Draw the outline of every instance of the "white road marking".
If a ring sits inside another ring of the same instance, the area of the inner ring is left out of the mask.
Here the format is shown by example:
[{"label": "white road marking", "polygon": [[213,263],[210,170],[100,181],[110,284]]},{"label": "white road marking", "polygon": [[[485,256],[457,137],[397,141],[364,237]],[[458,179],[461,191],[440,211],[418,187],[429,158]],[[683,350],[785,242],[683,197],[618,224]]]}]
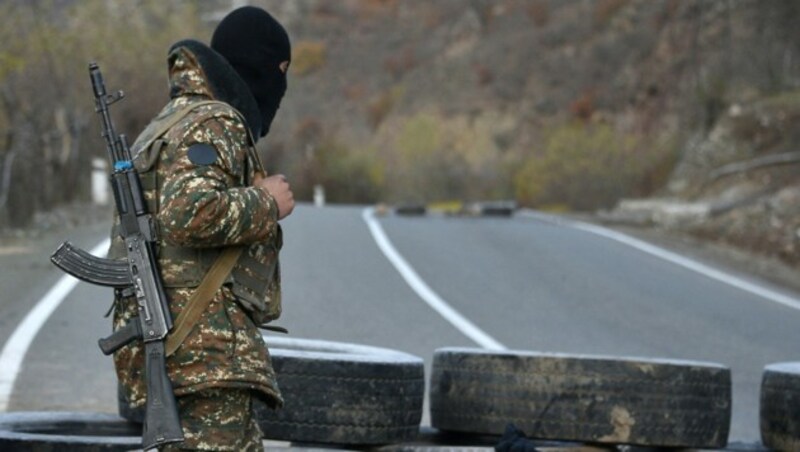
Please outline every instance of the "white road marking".
[{"label": "white road marking", "polygon": [[[27,315],[17,327],[7,341],[0,354],[0,412],[6,411],[8,407],[15,382],[28,349],[41,328],[67,295],[72,291],[79,281],[71,276],[65,275],[47,292]],[[93,248],[90,253],[96,255],[104,255],[111,241],[107,239]]]},{"label": "white road marking", "polygon": [[747,281],[735,276],[688,258],[619,232],[595,225],[581,222],[568,220],[563,218],[538,212],[525,210],[520,215],[551,223],[571,227],[616,241],[632,247],[649,254],[698,273],[776,303],[792,308],[800,310],[800,300],[792,297]]},{"label": "white road marking", "polygon": [[379,248],[408,284],[429,306],[460,331],[482,347],[491,350],[506,350],[505,346],[490,336],[453,308],[434,291],[433,291],[394,247],[391,242],[374,216],[374,209],[366,208],[361,214]]}]

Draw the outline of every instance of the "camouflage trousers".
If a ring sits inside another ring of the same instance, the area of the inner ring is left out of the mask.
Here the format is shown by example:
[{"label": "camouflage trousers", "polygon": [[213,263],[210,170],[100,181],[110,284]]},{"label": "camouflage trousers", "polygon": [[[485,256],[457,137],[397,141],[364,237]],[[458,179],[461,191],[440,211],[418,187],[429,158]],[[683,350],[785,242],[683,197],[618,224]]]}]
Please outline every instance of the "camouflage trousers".
[{"label": "camouflage trousers", "polygon": [[250,390],[221,388],[212,388],[176,398],[185,439],[182,443],[174,444],[158,449],[163,452],[192,450],[209,451],[263,451],[262,433],[252,412],[252,394]]}]

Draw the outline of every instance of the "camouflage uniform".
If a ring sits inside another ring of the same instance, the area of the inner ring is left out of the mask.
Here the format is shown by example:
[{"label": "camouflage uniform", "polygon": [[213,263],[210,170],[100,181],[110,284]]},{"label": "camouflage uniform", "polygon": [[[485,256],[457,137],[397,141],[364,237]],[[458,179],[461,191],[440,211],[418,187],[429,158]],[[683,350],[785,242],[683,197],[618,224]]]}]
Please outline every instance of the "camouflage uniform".
[{"label": "camouflage uniform", "polygon": [[[163,144],[154,153],[142,146],[149,141],[150,128],[146,129],[133,145],[134,163],[142,174],[143,186],[151,211],[156,213],[159,248],[159,262],[173,320],[180,314],[209,264],[223,247],[246,245],[246,257],[276,265],[281,238],[276,202],[265,190],[250,186],[256,171],[262,169],[252,139],[241,115],[229,105],[220,102],[196,107],[162,136]],[[256,324],[279,316],[280,298],[279,274],[277,268],[274,277],[270,275],[266,295],[270,313],[253,312],[230,284],[223,285],[182,345],[167,360],[167,368],[179,406],[186,442],[180,446],[204,450],[243,450],[251,446],[229,442],[246,434],[252,444],[260,433],[250,414],[251,394],[261,398],[271,407],[280,407],[283,403],[270,362],[268,351]],[[185,47],[177,47],[169,55],[171,99],[156,119],[168,116],[190,104],[213,99],[214,95],[195,54]],[[115,352],[114,362],[123,391],[132,408],[144,405],[146,394],[143,364],[143,345],[136,341]],[[116,331],[138,314],[134,298],[117,299],[113,322]],[[209,145],[215,150],[213,162],[199,163],[188,156],[189,147],[200,144]],[[121,239],[113,233],[111,256],[122,257]]]}]

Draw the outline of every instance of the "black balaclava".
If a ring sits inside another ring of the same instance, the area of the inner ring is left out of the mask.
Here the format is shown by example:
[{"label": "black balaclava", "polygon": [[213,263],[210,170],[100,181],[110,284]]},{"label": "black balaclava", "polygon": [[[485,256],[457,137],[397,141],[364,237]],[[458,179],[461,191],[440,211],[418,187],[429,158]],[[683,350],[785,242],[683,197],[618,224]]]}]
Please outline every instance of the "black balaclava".
[{"label": "black balaclava", "polygon": [[280,23],[267,12],[257,7],[247,6],[235,10],[228,14],[215,29],[211,42],[211,48],[223,56],[231,65],[248,86],[256,100],[261,116],[261,124],[260,137],[266,136],[288,86],[286,76],[279,68],[280,63],[291,59],[291,49],[288,34]]}]

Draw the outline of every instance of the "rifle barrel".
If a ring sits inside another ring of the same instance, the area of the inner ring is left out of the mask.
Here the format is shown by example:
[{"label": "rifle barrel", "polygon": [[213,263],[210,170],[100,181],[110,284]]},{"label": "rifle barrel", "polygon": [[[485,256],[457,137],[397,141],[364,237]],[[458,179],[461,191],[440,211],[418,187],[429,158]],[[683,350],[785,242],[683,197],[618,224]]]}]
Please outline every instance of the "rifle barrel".
[{"label": "rifle barrel", "polygon": [[90,77],[93,89],[95,100],[97,113],[101,115],[102,121],[102,125],[101,136],[106,140],[108,153],[111,159],[112,167],[116,167],[117,162],[127,160],[119,145],[118,138],[114,130],[113,124],[108,106],[113,102],[112,98],[107,93],[102,74],[98,65],[95,61],[89,64]]}]

